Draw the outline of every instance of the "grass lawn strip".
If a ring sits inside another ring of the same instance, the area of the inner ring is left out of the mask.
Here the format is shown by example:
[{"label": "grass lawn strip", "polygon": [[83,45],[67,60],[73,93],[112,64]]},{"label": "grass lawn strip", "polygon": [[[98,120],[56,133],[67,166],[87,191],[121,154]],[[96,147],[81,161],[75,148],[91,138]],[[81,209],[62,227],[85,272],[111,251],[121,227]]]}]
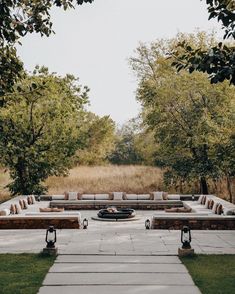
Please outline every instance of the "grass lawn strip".
[{"label": "grass lawn strip", "polygon": [[36,294],[38,291],[46,274],[53,263],[55,258],[50,256],[44,256],[40,254],[0,254],[0,293],[9,294]]},{"label": "grass lawn strip", "polygon": [[201,290],[202,294],[230,294],[235,293],[235,255],[196,255],[192,257],[182,257],[181,260],[188,270],[192,277],[194,282],[198,287]]}]

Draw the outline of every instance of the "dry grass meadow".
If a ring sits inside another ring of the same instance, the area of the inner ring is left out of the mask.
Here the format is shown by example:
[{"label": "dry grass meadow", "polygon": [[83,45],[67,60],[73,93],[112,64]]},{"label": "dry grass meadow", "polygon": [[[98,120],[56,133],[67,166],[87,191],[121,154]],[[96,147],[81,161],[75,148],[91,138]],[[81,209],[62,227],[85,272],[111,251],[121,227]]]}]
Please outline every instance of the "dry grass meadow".
[{"label": "dry grass meadow", "polygon": [[[108,165],[106,166],[81,166],[71,169],[68,177],[49,177],[45,184],[48,188],[48,194],[62,194],[66,191],[78,191],[86,193],[101,193],[115,191],[124,191],[130,193],[142,193],[157,190],[163,190],[162,178],[163,176],[160,169],[153,167],[131,165],[127,166],[122,166]],[[3,188],[10,182],[9,174],[2,169],[0,169],[0,201],[6,200],[9,196],[8,190]]]},{"label": "dry grass meadow", "polygon": [[162,172],[159,168],[152,167],[131,165],[127,166],[119,166],[109,165],[107,166],[80,166],[75,168],[70,171],[69,177],[51,177],[46,181],[46,185],[49,187],[48,194],[61,194],[65,191],[75,191],[87,193],[101,193],[115,191],[124,191],[130,193],[142,193],[150,191],[162,189]]},{"label": "dry grass meadow", "polygon": [[[48,188],[48,194],[62,194],[66,191],[76,191],[86,193],[102,193],[114,191],[124,191],[128,193],[147,193],[155,190],[164,190],[170,192],[170,193],[179,192],[179,188],[175,187],[168,189],[163,185],[163,172],[159,168],[146,166],[130,165],[121,166],[113,165],[109,165],[105,166],[82,166],[76,167],[70,170],[69,176],[65,177],[49,177],[45,183]],[[3,188],[10,182],[9,173],[0,168],[0,203],[10,197],[8,190]],[[227,195],[228,195],[225,181],[221,180],[216,183],[209,182],[210,193],[214,193],[223,198],[228,198]],[[188,193],[192,191],[192,187],[186,184],[183,193]]]}]

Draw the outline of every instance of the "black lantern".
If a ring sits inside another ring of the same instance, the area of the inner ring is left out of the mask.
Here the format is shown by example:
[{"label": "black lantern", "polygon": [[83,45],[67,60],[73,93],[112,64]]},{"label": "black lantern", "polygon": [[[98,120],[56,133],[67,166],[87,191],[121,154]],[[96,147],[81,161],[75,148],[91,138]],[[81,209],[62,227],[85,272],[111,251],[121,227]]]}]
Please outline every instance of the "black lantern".
[{"label": "black lantern", "polygon": [[88,220],[85,218],[83,221],[83,229],[87,229],[88,225]]},{"label": "black lantern", "polygon": [[45,238],[47,245],[46,249],[47,248],[55,248],[56,238],[56,229],[54,229],[54,226],[49,226],[49,227],[46,232],[46,240]]},{"label": "black lantern", "polygon": [[181,231],[181,235],[182,249],[191,249],[191,244],[190,246],[191,240],[191,231],[189,227],[187,226],[183,226],[182,230]]},{"label": "black lantern", "polygon": [[146,229],[150,229],[151,225],[151,223],[149,219],[148,218],[145,222],[145,227]]}]

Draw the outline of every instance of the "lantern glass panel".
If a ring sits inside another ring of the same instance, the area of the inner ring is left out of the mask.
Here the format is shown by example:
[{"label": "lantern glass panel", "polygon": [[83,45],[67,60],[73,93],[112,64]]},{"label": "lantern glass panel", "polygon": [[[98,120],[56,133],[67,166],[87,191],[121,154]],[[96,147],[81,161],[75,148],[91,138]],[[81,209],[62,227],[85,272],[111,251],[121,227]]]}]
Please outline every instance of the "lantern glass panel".
[{"label": "lantern glass panel", "polygon": [[55,232],[53,232],[55,231],[51,232],[49,230],[47,238],[48,242],[54,242],[55,240]]},{"label": "lantern glass panel", "polygon": [[190,238],[189,231],[187,232],[183,232],[183,242],[190,242]]}]

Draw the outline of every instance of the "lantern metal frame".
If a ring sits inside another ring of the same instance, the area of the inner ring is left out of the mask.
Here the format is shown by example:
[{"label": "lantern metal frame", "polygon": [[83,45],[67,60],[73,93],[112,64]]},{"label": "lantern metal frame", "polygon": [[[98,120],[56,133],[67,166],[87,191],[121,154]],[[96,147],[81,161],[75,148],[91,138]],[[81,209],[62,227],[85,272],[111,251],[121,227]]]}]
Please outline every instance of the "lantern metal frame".
[{"label": "lantern metal frame", "polygon": [[[181,237],[182,249],[191,249],[191,245],[190,244],[192,239],[191,236],[191,229],[187,226],[183,226],[183,228],[181,230]],[[184,234],[185,234],[187,233],[189,237],[188,240],[184,240]]]},{"label": "lantern metal frame", "polygon": [[89,219],[85,218],[83,220],[83,229],[87,229],[88,225],[88,220]]},{"label": "lantern metal frame", "polygon": [[149,219],[148,218],[145,222],[145,227],[146,229],[150,229],[151,227],[151,223]]},{"label": "lantern metal frame", "polygon": [[[47,244],[46,248],[55,248],[55,244],[57,240],[56,228],[55,230],[54,226],[49,226],[49,227],[46,232],[46,236],[45,240]],[[54,233],[54,240],[52,241],[53,240],[48,240],[49,233]]]}]

